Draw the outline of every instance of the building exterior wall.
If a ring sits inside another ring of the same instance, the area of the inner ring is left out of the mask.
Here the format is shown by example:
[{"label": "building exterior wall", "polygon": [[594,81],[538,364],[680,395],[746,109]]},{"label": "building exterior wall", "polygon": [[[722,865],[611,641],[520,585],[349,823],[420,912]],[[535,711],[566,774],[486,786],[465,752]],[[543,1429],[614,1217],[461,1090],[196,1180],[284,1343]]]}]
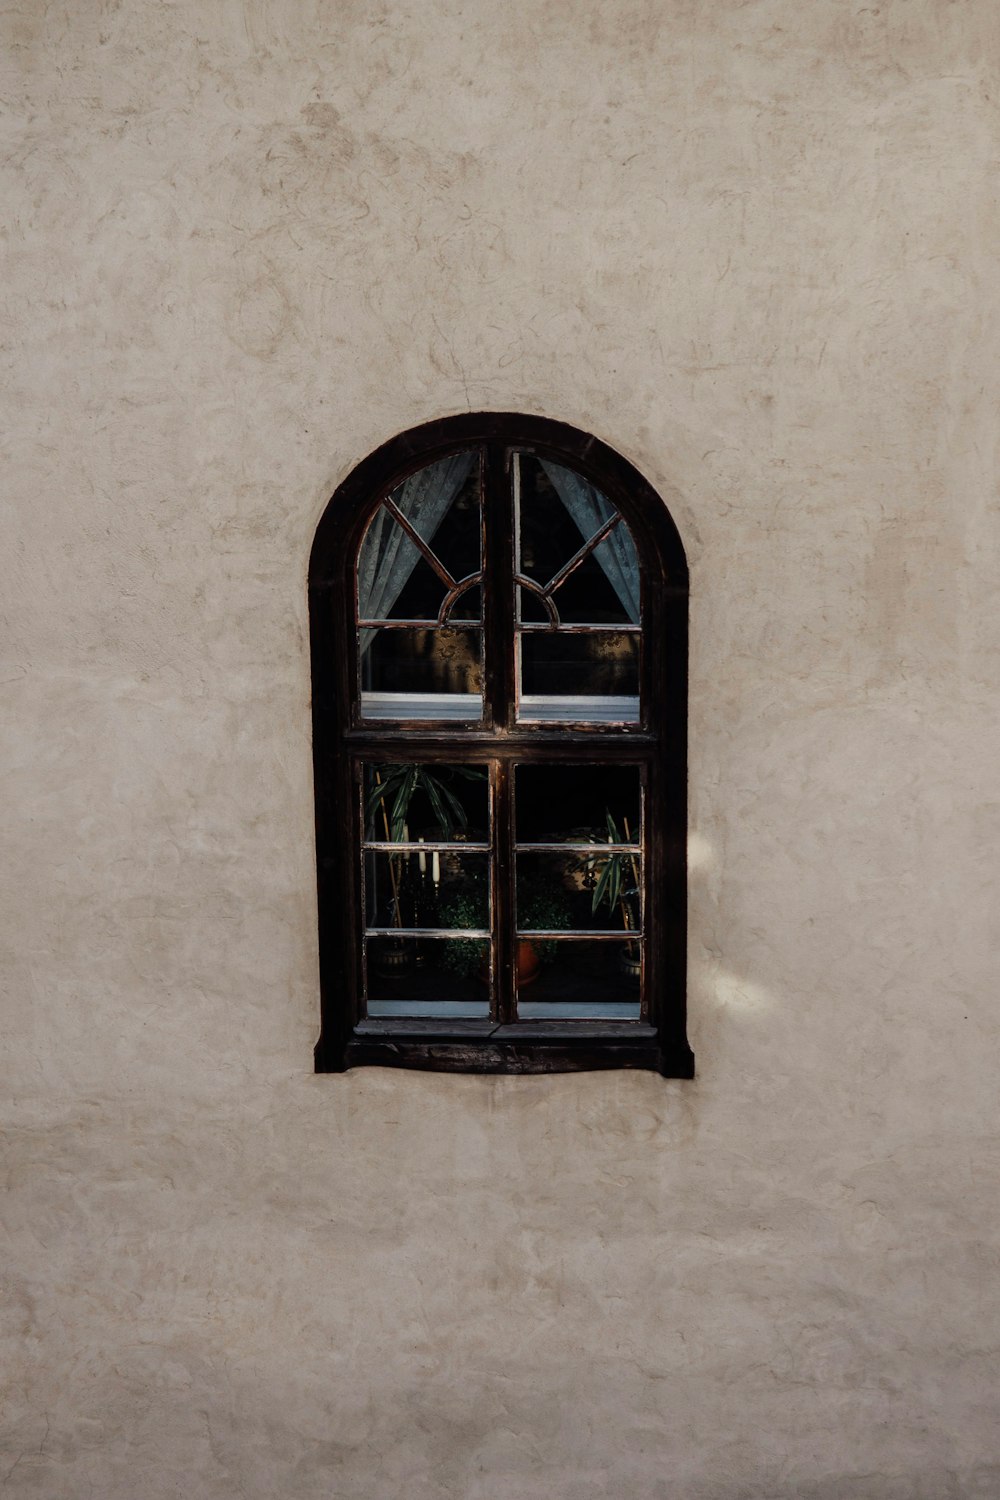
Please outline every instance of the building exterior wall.
[{"label": "building exterior wall", "polygon": [[[11,364],[0,556],[4,579],[3,1101],[8,1166],[3,1264],[4,1496],[111,1500],[394,1500],[952,1500],[1000,1495],[997,1382],[998,556],[996,493],[998,41],[995,0],[718,0],[400,0],[29,3],[7,11],[5,335]],[[690,1033],[700,1070],[694,1083],[621,1073],[535,1079],[310,1073],[318,1022],[305,574],[314,527],[333,488],[379,442],[420,421],[468,409],[522,410],[572,422],[625,453],[666,498],[692,568]]]}]

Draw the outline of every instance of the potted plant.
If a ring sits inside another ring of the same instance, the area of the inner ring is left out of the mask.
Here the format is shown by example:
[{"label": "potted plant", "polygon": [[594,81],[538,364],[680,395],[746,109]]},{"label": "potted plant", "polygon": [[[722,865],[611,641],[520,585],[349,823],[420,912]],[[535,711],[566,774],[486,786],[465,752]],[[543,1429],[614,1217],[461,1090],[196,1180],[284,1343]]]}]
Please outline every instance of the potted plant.
[{"label": "potted plant", "polygon": [[450,776],[469,781],[486,780],[486,773],[463,766],[450,765],[440,774],[428,766],[416,763],[399,763],[374,767],[374,784],[369,793],[366,804],[367,836],[372,838],[380,811],[387,842],[402,842],[412,800],[417,793],[425,796],[443,840],[450,841],[457,833],[466,831],[468,821],[465,808],[448,783]]},{"label": "potted plant", "polygon": [[[591,910],[595,915],[604,903],[611,914],[618,912],[624,929],[638,934],[641,928],[639,903],[641,889],[638,863],[635,854],[618,851],[607,854],[600,858],[589,856],[585,862],[588,876],[588,884],[593,881]],[[641,971],[641,955],[639,939],[635,937],[622,947],[621,968],[631,977],[638,978]],[[623,838],[612,814],[606,808],[607,841],[614,844],[631,842],[628,820],[623,818]]]}]

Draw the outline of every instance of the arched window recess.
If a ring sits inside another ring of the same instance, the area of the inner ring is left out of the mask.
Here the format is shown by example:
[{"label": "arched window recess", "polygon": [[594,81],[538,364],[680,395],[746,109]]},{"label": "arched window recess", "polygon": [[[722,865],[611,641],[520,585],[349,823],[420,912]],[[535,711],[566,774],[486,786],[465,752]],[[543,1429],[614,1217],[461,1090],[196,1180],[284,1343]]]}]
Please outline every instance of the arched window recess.
[{"label": "arched window recess", "polygon": [[367,1063],[478,1071],[540,1072],[597,1067],[644,1067],[690,1077],[694,1063],[684,1035],[687,571],[679,536],[661,500],[629,463],[597,440],[561,423],[506,413],[447,418],[403,434],[366,459],[335,493],[318,527],[310,568],[322,1027],[315,1063],[321,1072]]}]

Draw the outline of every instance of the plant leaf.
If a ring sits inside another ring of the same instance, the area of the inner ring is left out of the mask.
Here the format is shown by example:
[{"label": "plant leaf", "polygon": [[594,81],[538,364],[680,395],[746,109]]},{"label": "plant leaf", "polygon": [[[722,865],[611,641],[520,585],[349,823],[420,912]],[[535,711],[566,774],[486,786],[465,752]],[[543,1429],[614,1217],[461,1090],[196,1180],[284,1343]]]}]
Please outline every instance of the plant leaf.
[{"label": "plant leaf", "polygon": [[379,778],[369,792],[367,800],[368,828],[367,836],[371,838],[375,829],[375,823],[378,812],[388,796],[394,795],[401,777],[405,772],[405,766],[378,766],[374,768],[375,775]]},{"label": "plant leaf", "polygon": [[446,838],[450,837],[452,829],[450,819],[446,811],[440,795],[440,785],[435,778],[424,774],[421,778],[422,786],[428,798],[432,811]]},{"label": "plant leaf", "polygon": [[419,769],[415,764],[403,768],[405,773],[400,780],[393,804],[391,819],[391,842],[401,842],[403,837],[403,830]]},{"label": "plant leaf", "polygon": [[613,856],[609,862],[611,869],[609,880],[608,903],[609,909],[612,913],[619,904],[622,885],[622,869],[620,856]]},{"label": "plant leaf", "polygon": [[601,872],[594,890],[592,900],[592,913],[596,913],[605,897],[610,876],[611,860],[604,862],[601,868]]}]

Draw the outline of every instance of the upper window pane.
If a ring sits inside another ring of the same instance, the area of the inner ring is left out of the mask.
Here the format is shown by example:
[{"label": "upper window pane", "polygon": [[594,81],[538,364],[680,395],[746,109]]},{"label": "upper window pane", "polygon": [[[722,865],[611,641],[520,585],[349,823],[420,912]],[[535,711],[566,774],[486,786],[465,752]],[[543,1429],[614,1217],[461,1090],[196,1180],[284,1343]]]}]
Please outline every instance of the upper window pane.
[{"label": "upper window pane", "polygon": [[[564,624],[637,625],[640,619],[640,587],[638,557],[628,526],[606,496],[584,477],[559,464],[524,454],[519,455],[516,501],[517,571],[535,587],[520,589],[520,617],[524,622],[548,617]],[[540,611],[540,600],[548,599],[550,608]]]},{"label": "upper window pane", "polygon": [[478,575],[481,564],[481,531],[479,485],[474,452],[462,452],[424,467],[399,485],[377,510],[365,534],[358,557],[358,611],[361,622],[389,619],[436,621],[447,601],[462,583]]},{"label": "upper window pane", "polygon": [[482,525],[479,470],[476,451],[464,451],[424,467],[395,488],[372,517],[360,548],[357,567],[358,645],[362,716],[372,719],[476,721],[482,718],[482,670],[481,591]]},{"label": "upper window pane", "polygon": [[557,722],[634,723],[639,721],[639,636],[609,631],[543,631],[523,634],[521,641],[521,683],[520,718],[534,722]]},{"label": "upper window pane", "polygon": [[603,493],[586,478],[561,464],[519,453],[515,470],[515,645],[519,696],[518,716],[523,722],[625,724],[639,723],[640,571],[634,542],[622,516]]},{"label": "upper window pane", "polygon": [[362,630],[359,642],[362,716],[369,719],[442,720],[468,721],[482,718],[482,637],[479,628],[415,627]]}]

